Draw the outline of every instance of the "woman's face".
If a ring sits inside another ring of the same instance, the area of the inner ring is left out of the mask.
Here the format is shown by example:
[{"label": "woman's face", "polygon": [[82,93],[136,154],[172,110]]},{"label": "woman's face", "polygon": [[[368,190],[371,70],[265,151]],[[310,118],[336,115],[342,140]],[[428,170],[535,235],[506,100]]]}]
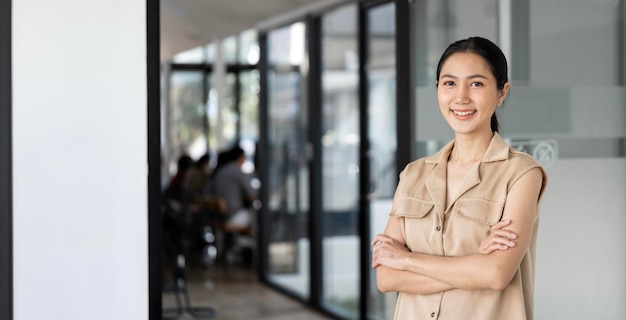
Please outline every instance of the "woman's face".
[{"label": "woman's face", "polygon": [[482,132],[491,132],[490,121],[496,107],[502,104],[510,86],[507,82],[502,90],[498,90],[497,82],[486,61],[476,53],[460,52],[450,55],[442,66],[438,81],[437,95],[442,115],[456,134],[468,134]]}]

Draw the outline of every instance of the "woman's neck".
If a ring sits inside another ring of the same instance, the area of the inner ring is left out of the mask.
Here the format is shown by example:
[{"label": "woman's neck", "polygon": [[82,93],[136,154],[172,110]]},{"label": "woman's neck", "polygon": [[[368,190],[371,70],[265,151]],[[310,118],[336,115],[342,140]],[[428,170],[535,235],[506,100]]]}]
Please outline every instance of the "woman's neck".
[{"label": "woman's neck", "polygon": [[456,135],[455,142],[450,154],[448,161],[456,164],[462,167],[468,167],[481,160],[489,145],[493,136],[493,132],[489,132],[489,133],[469,135]]}]

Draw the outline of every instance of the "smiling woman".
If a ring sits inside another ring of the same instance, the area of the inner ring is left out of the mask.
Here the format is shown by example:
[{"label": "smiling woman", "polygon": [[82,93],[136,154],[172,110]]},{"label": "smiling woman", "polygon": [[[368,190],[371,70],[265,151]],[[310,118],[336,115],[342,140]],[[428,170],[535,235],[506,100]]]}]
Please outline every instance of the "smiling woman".
[{"label": "smiling woman", "polygon": [[537,234],[539,202],[546,185],[546,173],[532,157],[510,147],[499,135],[495,109],[503,103],[509,88],[506,60],[501,50],[492,42],[483,38],[473,37],[452,43],[443,54],[437,67],[438,100],[442,114],[455,135],[455,139],[433,155],[421,158],[408,164],[401,173],[385,231],[372,239],[372,265],[376,270],[378,288],[384,292],[398,292],[395,319],[431,318],[444,319],[474,318],[479,319],[533,319],[533,293],[535,250]]},{"label": "smiling woman", "polygon": [[13,308],[12,297],[13,288],[12,283],[12,183],[11,123],[12,119],[11,112],[12,99],[11,94],[12,89],[11,80],[11,1],[0,1],[0,8],[0,319],[12,319]]}]

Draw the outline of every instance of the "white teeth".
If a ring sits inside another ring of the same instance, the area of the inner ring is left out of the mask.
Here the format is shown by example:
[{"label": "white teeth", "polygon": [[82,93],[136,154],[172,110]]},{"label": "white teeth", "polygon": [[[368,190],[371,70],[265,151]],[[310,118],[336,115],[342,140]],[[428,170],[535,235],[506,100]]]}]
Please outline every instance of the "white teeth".
[{"label": "white teeth", "polygon": [[476,112],[475,110],[471,111],[466,111],[462,112],[453,110],[454,113],[459,116],[465,116],[470,115]]}]

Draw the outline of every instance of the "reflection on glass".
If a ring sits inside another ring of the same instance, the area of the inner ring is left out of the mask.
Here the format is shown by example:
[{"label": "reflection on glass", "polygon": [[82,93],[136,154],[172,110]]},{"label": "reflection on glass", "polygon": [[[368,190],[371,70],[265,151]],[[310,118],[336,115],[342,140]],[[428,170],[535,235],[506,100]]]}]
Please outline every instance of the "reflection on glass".
[{"label": "reflection on glass", "polygon": [[[368,27],[367,31],[368,43],[368,89],[369,95],[368,116],[368,137],[370,144],[370,174],[371,188],[369,197],[370,219],[370,240],[375,235],[384,231],[397,182],[396,163],[397,140],[396,135],[396,110],[395,13],[395,3],[383,4],[368,11]],[[370,275],[370,298],[369,319],[392,319],[395,303],[396,293],[385,294],[380,293],[376,286],[375,272],[372,268]]]},{"label": "reflection on glass", "polygon": [[322,183],[323,187],[322,206],[324,223],[323,234],[323,261],[324,265],[323,280],[323,302],[327,307],[350,317],[357,317],[359,307],[359,238],[358,234],[359,158],[360,137],[359,131],[358,76],[357,15],[357,6],[349,5],[322,16],[322,88],[323,92],[322,107]]},{"label": "reflection on glass", "polygon": [[[304,147],[306,143],[306,111],[302,103],[302,79],[299,69],[292,67],[290,57],[292,51],[304,52],[304,48],[296,48],[297,45],[305,46],[302,41],[294,43],[289,40],[299,37],[304,37],[303,23],[297,23],[291,26],[273,31],[268,34],[269,65],[268,82],[268,151],[267,149],[269,172],[268,179],[265,183],[270,195],[267,204],[270,223],[269,238],[269,280],[305,297],[309,297],[310,277],[309,241],[307,237],[309,179]],[[251,91],[257,90],[251,85]]]}]

